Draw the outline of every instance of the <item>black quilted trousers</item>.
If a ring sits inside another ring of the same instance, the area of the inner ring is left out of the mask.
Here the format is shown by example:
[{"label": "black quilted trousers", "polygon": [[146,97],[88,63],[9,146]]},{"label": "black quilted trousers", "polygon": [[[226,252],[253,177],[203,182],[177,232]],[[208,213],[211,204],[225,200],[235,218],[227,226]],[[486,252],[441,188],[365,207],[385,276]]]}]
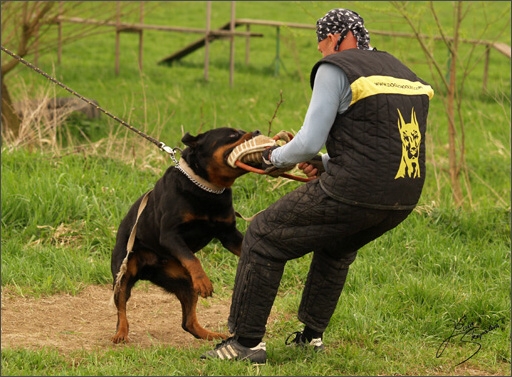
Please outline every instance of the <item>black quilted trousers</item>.
[{"label": "black quilted trousers", "polygon": [[255,217],[248,228],[244,238],[241,255],[237,269],[228,325],[230,332],[240,337],[255,338],[262,339],[265,333],[267,320],[278,290],[286,262],[312,252],[314,253],[304,289],[298,314],[299,320],[316,331],[324,332],[334,311],[343,288],[350,264],[355,260],[358,250],[363,246],[399,224],[410,214],[411,210],[401,211],[371,209],[344,204],[327,196],[320,187],[319,180],[314,180],[289,193]]}]

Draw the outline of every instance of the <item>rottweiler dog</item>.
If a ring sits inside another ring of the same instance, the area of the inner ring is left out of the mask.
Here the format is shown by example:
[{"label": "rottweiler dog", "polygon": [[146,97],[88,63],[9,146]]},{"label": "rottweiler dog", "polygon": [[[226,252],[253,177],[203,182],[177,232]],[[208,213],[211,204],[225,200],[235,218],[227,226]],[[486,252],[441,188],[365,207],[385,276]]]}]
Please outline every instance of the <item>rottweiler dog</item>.
[{"label": "rottweiler dog", "polygon": [[[127,342],[129,328],[126,312],[126,307],[133,287],[138,280],[147,280],[176,295],[182,306],[182,328],[197,338],[210,340],[227,337],[222,334],[206,330],[197,322],[196,307],[199,295],[205,298],[212,295],[213,287],[195,253],[203,248],[214,238],[218,239],[226,249],[236,255],[240,255],[243,236],[236,226],[235,211],[233,207],[231,187],[235,180],[248,171],[229,166],[226,161],[228,156],[236,146],[258,135],[260,131],[250,132],[224,127],[205,132],[196,136],[186,133],[181,140],[186,146],[177,165],[169,167],[151,191],[140,197],[132,206],[119,226],[111,259],[111,269],[114,281],[113,300],[117,309],[117,333],[111,338],[114,343]],[[132,244],[131,251],[126,251]]]}]

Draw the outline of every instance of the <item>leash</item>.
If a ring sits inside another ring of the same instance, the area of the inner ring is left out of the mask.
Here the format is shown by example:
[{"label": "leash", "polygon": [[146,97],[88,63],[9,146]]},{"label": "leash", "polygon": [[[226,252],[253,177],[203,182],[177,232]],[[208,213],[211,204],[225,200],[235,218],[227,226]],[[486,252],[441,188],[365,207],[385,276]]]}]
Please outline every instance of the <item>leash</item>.
[{"label": "leash", "polygon": [[120,267],[120,269],[116,276],[116,279],[114,289],[114,295],[119,292],[121,281],[123,277],[127,270],[127,266],[129,255],[132,253],[136,235],[136,230],[137,226],[140,216],[145,208],[146,207],[149,195],[153,190],[149,190],[144,196],[139,206],[136,219],[131,231],[127,244],[127,253]]},{"label": "leash", "polygon": [[[65,90],[103,113],[109,117],[120,123],[124,126],[155,145],[164,152],[168,153],[178,169],[200,188],[205,189],[204,186],[191,177],[186,171],[181,168],[176,157],[176,151],[182,151],[178,148],[172,148],[137,129],[108,111],[104,109],[95,103],[46,73],[39,68],[3,46],[4,45],[0,45],[1,50],[31,69],[40,74],[50,81],[59,86]],[[260,169],[254,168],[240,161],[236,161],[236,166],[247,171],[259,174],[266,174],[264,170]],[[292,175],[283,172],[280,176],[287,178],[303,182],[307,182],[311,180],[310,178],[305,178]],[[218,191],[206,188],[206,191],[216,193],[223,193],[219,189]]]},{"label": "leash", "polygon": [[[267,174],[263,169],[255,168],[251,166],[246,164],[239,160],[238,159],[235,163],[236,166],[245,170],[258,174],[265,175]],[[317,178],[307,178],[294,175],[286,173],[282,173],[278,176],[282,177],[302,182],[308,182],[315,179]]]},{"label": "leash", "polygon": [[68,92],[97,109],[103,113],[144,138],[154,144],[162,150],[172,156],[175,154],[175,150],[170,147],[137,129],[93,102],[46,73],[18,55],[9,50],[3,46],[0,46],[1,50],[17,60],[67,91]]}]

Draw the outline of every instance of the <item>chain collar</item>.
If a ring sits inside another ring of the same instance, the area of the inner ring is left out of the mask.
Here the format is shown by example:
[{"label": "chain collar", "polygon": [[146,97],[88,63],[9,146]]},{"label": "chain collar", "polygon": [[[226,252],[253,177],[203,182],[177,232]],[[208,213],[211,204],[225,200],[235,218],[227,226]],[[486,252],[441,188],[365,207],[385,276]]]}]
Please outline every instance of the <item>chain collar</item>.
[{"label": "chain collar", "polygon": [[178,148],[171,148],[165,144],[161,143],[160,148],[164,151],[169,154],[174,163],[176,168],[182,173],[192,182],[201,189],[210,193],[217,194],[221,194],[225,191],[225,187],[220,187],[213,184],[207,181],[196,174],[195,174],[186,161],[180,158],[179,163],[176,157],[176,151],[183,152]]},{"label": "chain collar", "polygon": [[186,161],[180,158],[179,164],[176,164],[176,168],[186,176],[191,181],[197,186],[205,191],[215,194],[222,194],[226,188],[217,186],[207,181],[199,176],[195,174]]}]

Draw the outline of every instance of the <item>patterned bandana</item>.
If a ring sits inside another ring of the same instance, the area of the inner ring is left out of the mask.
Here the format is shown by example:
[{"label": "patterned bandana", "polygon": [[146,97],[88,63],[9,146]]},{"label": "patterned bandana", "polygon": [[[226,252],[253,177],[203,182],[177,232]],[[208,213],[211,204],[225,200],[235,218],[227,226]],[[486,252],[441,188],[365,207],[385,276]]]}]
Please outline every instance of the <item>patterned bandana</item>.
[{"label": "patterned bandana", "polygon": [[357,13],[347,9],[337,8],[329,11],[324,17],[317,20],[316,26],[316,30],[318,41],[319,42],[327,38],[328,34],[340,34],[341,36],[337,42],[335,49],[337,51],[340,45],[347,35],[348,31],[352,31],[353,34],[357,41],[357,48],[368,50],[369,48],[370,37],[368,31],[365,27],[363,18]]}]

